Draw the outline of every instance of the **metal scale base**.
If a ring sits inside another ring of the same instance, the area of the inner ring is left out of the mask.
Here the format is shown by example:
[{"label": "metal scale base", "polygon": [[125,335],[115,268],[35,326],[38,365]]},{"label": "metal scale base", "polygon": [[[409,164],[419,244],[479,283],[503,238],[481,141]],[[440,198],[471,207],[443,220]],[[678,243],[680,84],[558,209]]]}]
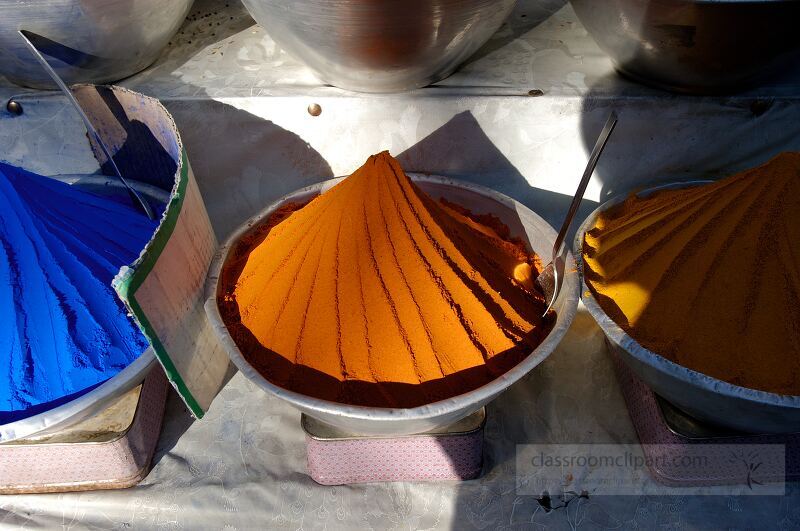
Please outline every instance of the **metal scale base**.
[{"label": "metal scale base", "polygon": [[485,407],[456,423],[447,427],[420,434],[396,437],[384,437],[368,436],[346,433],[306,415],[302,415],[301,422],[306,438],[308,473],[313,480],[324,485],[337,485],[376,482],[427,481],[458,481],[478,478],[481,473],[483,458],[483,435],[486,418]]},{"label": "metal scale base", "polygon": [[694,418],[657,395],[631,371],[617,355],[611,352],[616,374],[624,396],[628,411],[646,455],[651,462],[661,464],[650,466],[649,470],[655,479],[661,483],[673,486],[708,486],[736,484],[741,481],[741,469],[732,464],[730,469],[690,470],[685,467],[671,467],[667,464],[686,454],[687,445],[776,444],[785,445],[785,478],[775,478],[775,481],[800,481],[800,433],[788,434],[755,434],[739,432],[727,428],[711,425]]},{"label": "metal scale base", "polygon": [[0,494],[14,494],[75,491],[127,488],[136,484],[143,479],[149,470],[160,432],[168,390],[168,383],[159,366],[147,376],[143,384],[126,393],[106,410],[91,418],[48,436],[0,444]]}]

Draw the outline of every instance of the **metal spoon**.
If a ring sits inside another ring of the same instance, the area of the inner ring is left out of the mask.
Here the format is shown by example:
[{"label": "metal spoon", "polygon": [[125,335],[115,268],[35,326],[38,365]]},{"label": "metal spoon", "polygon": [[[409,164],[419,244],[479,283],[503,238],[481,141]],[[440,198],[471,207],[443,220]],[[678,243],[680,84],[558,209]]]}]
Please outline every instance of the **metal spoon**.
[{"label": "metal spoon", "polygon": [[81,117],[89,134],[93,137],[102,150],[117,176],[126,188],[134,204],[141,207],[149,219],[154,220],[155,215],[151,207],[137,191],[125,180],[115,162],[109,150],[83,110],[79,103],[65,83],[52,68],[36,47],[27,36],[25,30],[20,30],[19,33],[26,45],[66,97]]},{"label": "metal spoon", "polygon": [[554,243],[552,259],[543,269],[536,281],[549,302],[544,314],[548,313],[558,296],[563,282],[566,257],[568,250],[565,244],[566,236],[602,152],[617,122],[617,115],[613,110],[608,118],[592,151],[584,173],[576,191],[563,224]]}]

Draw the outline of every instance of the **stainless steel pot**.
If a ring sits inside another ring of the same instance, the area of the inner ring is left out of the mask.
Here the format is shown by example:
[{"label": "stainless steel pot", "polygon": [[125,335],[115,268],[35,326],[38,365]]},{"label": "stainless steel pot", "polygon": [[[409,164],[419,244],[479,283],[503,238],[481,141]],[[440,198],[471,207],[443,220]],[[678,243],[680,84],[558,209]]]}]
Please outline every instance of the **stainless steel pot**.
[{"label": "stainless steel pot", "polygon": [[55,88],[50,79],[23,44],[17,30],[27,30],[41,37],[36,43],[62,78],[69,84],[82,82],[107,83],[129,76],[149,66],[157,57],[184,20],[194,0],[16,0],[0,2],[0,72],[15,83],[36,88]]},{"label": "stainless steel pot", "polygon": [[[297,409],[329,425],[351,433],[370,435],[405,435],[424,432],[454,423],[484,406],[542,362],[556,347],[568,329],[576,312],[578,296],[578,279],[571,255],[567,259],[566,274],[562,290],[554,306],[557,316],[553,329],[541,344],[520,363],[496,379],[472,391],[440,401],[413,408],[386,408],[355,406],[319,399],[284,389],[270,382],[247,362],[229,333],[221,317],[217,303],[219,275],[230,251],[241,237],[286,202],[302,202],[326,191],[342,179],[333,179],[297,191],[278,200],[242,225],[219,250],[210,270],[207,287],[205,308],[211,323],[223,346],[239,370],[260,388],[285,400]],[[557,233],[547,222],[523,205],[506,196],[487,188],[442,177],[410,174],[417,184],[432,197],[442,197],[478,212],[492,212],[512,229],[512,234],[527,240],[534,251],[541,256],[550,256]]]},{"label": "stainless steel pot", "polygon": [[323,81],[345,89],[369,92],[397,92],[424,86],[447,77],[497,30],[514,7],[516,0],[261,0],[242,0],[252,16],[280,46],[313,69]]},{"label": "stainless steel pot", "polygon": [[[577,232],[574,245],[581,282],[581,300],[605,334],[609,342],[625,363],[656,393],[679,408],[700,420],[750,433],[785,433],[800,432],[800,396],[780,395],[734,385],[679,365],[641,346],[607,315],[588,289],[583,278],[582,247],[585,233],[593,227],[599,213],[623,201],[626,196],[621,196],[604,203],[587,218]],[[643,197],[660,190],[680,188],[702,184],[708,181],[669,184],[644,190],[638,194]]]},{"label": "stainless steel pot", "polygon": [[637,80],[669,90],[694,93],[711,93],[727,91],[751,84],[790,61],[800,49],[800,41],[797,37],[797,24],[800,19],[800,2],[787,0],[570,0],[577,16],[603,51],[609,55],[620,72]]}]

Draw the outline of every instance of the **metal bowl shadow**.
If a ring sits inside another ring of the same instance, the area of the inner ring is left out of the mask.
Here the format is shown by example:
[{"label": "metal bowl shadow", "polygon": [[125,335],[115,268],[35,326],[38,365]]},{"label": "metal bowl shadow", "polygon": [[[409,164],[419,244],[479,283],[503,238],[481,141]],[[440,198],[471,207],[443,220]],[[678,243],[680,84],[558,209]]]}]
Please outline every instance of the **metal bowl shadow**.
[{"label": "metal bowl shadow", "polygon": [[[5,424],[0,424],[0,444],[34,436],[48,435],[84,420],[104,410],[116,399],[142,382],[156,364],[156,360],[153,349],[149,347],[136,359],[120,372],[91,391],[61,405],[38,414]],[[114,189],[118,193],[122,185],[117,179],[99,175],[69,175],[65,174],[51,177],[100,196],[111,193]],[[145,197],[166,204],[170,194],[148,184],[128,180]]]},{"label": "metal bowl shadow", "polygon": [[[241,226],[219,250],[210,271],[207,287],[205,308],[211,323],[224,348],[240,371],[260,388],[282,399],[308,415],[347,432],[368,435],[405,435],[423,432],[454,423],[484,406],[542,362],[556,347],[568,329],[577,310],[578,291],[578,278],[569,255],[563,288],[554,306],[557,316],[553,329],[541,344],[517,365],[494,380],[474,390],[443,400],[412,408],[387,408],[356,406],[324,400],[287,390],[270,382],[248,363],[231,337],[221,317],[217,302],[219,276],[229,253],[243,235],[267,218],[272,212],[285,203],[307,200],[329,189],[342,179],[333,179],[304,188],[277,200]],[[433,197],[442,197],[478,212],[492,212],[511,228],[513,234],[527,240],[533,251],[544,257],[551,255],[556,232],[548,223],[525,206],[506,196],[487,188],[443,177],[415,174],[408,174],[422,189]]]},{"label": "metal bowl shadow", "polygon": [[53,83],[26,47],[17,31],[26,30],[39,36],[34,42],[66,83],[107,83],[119,80],[142,70],[152,64],[182,24],[194,0],[28,0],[0,2],[0,73],[16,84],[37,88],[56,88]]},{"label": "metal bowl shadow", "polygon": [[323,82],[346,89],[367,92],[398,92],[425,86],[448,76],[490,38],[512,11],[517,0],[291,0],[243,0],[244,4],[254,18],[282,48],[311,68]]},{"label": "metal bowl shadow", "polygon": [[575,13],[602,50],[610,56],[618,71],[638,81],[672,91],[704,94],[729,92],[755,83],[784,65],[799,54],[800,41],[797,37],[797,22],[800,18],[800,2],[786,0],[571,0]]},{"label": "metal bowl shadow", "polygon": [[[601,205],[585,220],[577,232],[573,248],[576,254],[581,286],[581,300],[622,360],[657,394],[685,412],[702,421],[748,433],[792,433],[800,431],[800,396],[781,395],[747,388],[732,384],[682,366],[641,346],[607,315],[586,285],[583,274],[582,248],[585,233],[593,227],[598,214],[622,202],[628,196],[619,196]],[[641,191],[637,195],[643,197],[661,190],[684,188],[708,183],[710,181],[693,181],[663,185]]]}]

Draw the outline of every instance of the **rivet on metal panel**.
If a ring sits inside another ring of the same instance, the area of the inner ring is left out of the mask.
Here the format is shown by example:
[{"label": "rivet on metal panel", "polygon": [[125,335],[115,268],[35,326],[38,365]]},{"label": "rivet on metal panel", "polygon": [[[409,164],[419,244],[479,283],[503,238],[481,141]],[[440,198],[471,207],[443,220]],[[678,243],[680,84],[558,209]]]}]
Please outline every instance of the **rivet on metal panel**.
[{"label": "rivet on metal panel", "polygon": [[322,107],[317,103],[313,103],[309,105],[307,110],[310,115],[315,117],[320,115],[322,111]]},{"label": "rivet on metal panel", "polygon": [[21,104],[17,101],[13,99],[9,99],[7,103],[6,108],[9,113],[13,114],[18,116],[23,114],[23,108]]}]

